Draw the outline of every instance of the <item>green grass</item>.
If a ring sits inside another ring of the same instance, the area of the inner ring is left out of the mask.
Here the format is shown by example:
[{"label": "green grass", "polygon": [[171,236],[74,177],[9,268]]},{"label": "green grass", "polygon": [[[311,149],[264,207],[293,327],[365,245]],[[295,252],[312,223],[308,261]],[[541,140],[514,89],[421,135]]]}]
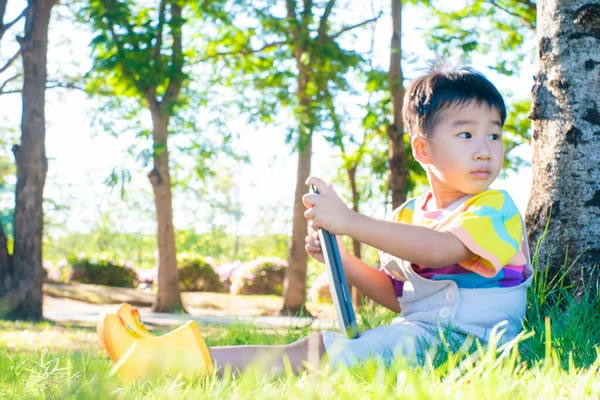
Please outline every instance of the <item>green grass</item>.
[{"label": "green grass", "polygon": [[[97,341],[93,328],[40,324],[0,322],[0,395],[7,398],[146,399],[188,398],[199,399],[235,398],[244,399],[339,399],[376,398],[425,399],[450,398],[473,399],[492,398],[505,399],[600,398],[600,310],[597,289],[587,289],[581,298],[573,297],[560,278],[550,283],[544,275],[537,275],[529,292],[529,301],[524,333],[518,345],[508,351],[497,351],[492,347],[477,350],[478,359],[471,363],[465,361],[466,354],[441,353],[423,367],[411,367],[399,359],[388,369],[373,359],[352,368],[332,370],[328,367],[296,375],[289,373],[269,376],[259,365],[237,378],[212,376],[200,381],[172,379],[121,386],[115,377],[108,376],[111,364]],[[309,328],[291,329],[281,332],[266,332],[249,325],[229,327],[203,328],[208,345],[265,344],[289,343],[309,333]],[[363,329],[389,322],[392,314],[364,307],[360,311]]]}]

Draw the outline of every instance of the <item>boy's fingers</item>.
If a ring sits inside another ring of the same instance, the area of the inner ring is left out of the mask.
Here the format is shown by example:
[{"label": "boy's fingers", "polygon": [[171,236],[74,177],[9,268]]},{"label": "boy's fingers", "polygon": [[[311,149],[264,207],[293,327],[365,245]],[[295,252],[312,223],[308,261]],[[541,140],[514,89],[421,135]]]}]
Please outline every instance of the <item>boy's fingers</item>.
[{"label": "boy's fingers", "polygon": [[306,243],[305,248],[309,253],[316,253],[321,252],[321,248],[319,247],[313,246],[309,244],[307,244]]},{"label": "boy's fingers", "polygon": [[309,243],[317,244],[317,246],[320,242],[318,238],[318,236],[313,235],[309,234],[305,237],[305,241],[308,243]]},{"label": "boy's fingers", "polygon": [[321,254],[321,250],[320,248],[316,249],[307,245],[306,244],[305,249],[310,255],[314,257],[314,256],[319,254],[320,252]]},{"label": "boy's fingers", "polygon": [[310,176],[306,179],[305,184],[309,186],[313,185],[316,187],[320,194],[322,194],[326,192],[329,188],[327,184],[322,180],[321,179],[314,176]]},{"label": "boy's fingers", "polygon": [[305,218],[309,220],[312,220],[314,217],[314,208],[308,208],[304,213]]},{"label": "boy's fingers", "polygon": [[313,193],[303,194],[302,199],[303,203],[306,208],[310,208],[314,206],[315,205],[315,201],[318,199],[318,195]]}]

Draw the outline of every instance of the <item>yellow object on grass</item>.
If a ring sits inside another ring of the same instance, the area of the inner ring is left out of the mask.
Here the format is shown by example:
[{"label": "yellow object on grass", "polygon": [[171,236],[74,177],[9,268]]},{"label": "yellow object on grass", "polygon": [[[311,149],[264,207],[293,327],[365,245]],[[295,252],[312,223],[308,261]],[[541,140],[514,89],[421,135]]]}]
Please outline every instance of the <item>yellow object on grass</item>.
[{"label": "yellow object on grass", "polygon": [[149,332],[143,323],[138,309],[126,303],[122,303],[117,311],[117,315],[119,315],[124,321],[129,329],[141,336],[153,336],[151,332]]},{"label": "yellow object on grass", "polygon": [[114,365],[112,372],[117,374],[121,380],[127,383],[131,383],[138,379],[150,379],[168,376],[174,377],[180,375],[190,379],[195,379],[212,372],[212,364],[209,352],[197,326],[194,321],[190,321],[178,328],[161,336],[154,336],[143,326],[138,310],[124,303],[115,314],[103,314],[97,325],[97,331],[101,342],[107,351]]}]

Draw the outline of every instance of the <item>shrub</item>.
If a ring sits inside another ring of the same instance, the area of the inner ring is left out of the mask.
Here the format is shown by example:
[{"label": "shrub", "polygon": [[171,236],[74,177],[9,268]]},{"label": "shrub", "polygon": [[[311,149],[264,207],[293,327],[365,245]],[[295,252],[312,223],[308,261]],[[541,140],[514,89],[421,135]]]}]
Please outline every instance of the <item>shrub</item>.
[{"label": "shrub", "polygon": [[309,298],[313,301],[324,303],[332,303],[332,298],[329,286],[329,281],[327,275],[327,270],[318,276],[313,283],[309,291]]},{"label": "shrub", "polygon": [[230,294],[270,294],[281,295],[283,291],[283,283],[285,276],[285,272],[288,265],[287,262],[278,258],[260,258],[244,264],[238,269],[234,271],[231,280]]},{"label": "shrub", "polygon": [[62,281],[61,270],[59,266],[57,265],[55,266],[52,261],[48,260],[43,262],[42,266],[45,272],[45,275],[44,280],[47,282],[60,282]]},{"label": "shrub", "polygon": [[69,262],[71,269],[70,278],[64,279],[67,281],[74,281],[83,283],[104,285],[109,286],[134,288],[136,283],[137,275],[130,266],[124,266],[117,264],[111,260],[99,260],[83,258],[70,258]]},{"label": "shrub", "polygon": [[218,275],[215,271],[215,266],[208,260],[201,257],[195,257],[193,258],[185,258],[179,262],[179,286],[181,291],[193,291],[216,292],[220,293],[225,292],[225,288]]},{"label": "shrub", "polygon": [[232,262],[220,265],[215,268],[215,272],[219,275],[219,279],[220,279],[224,286],[225,291],[230,291],[231,284],[232,282],[232,278],[235,272],[240,269],[243,265],[240,259]]},{"label": "shrub", "polygon": [[135,271],[137,278],[138,285],[143,285],[146,287],[152,287],[157,281],[158,272],[158,268],[156,267],[150,269],[136,268]]}]

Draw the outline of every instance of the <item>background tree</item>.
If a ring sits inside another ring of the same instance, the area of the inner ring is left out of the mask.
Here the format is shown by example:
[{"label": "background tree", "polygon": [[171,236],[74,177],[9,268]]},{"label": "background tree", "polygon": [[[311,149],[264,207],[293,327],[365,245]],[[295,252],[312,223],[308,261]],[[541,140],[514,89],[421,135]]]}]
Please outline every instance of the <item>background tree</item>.
[{"label": "background tree", "polygon": [[389,140],[389,189],[391,192],[392,208],[394,209],[400,206],[406,199],[406,182],[408,173],[406,165],[406,148],[404,138],[404,128],[402,120],[402,108],[404,93],[402,66],[401,64],[402,58],[402,0],[391,0],[391,6],[392,28],[392,35],[390,47],[390,63],[388,76],[392,105],[392,119],[387,128],[387,133]]},{"label": "background tree", "polygon": [[[183,15],[184,8],[188,12],[187,19],[206,13],[218,13],[219,2],[188,2],[176,0],[161,0],[154,7],[140,5],[133,1],[91,1],[82,11],[83,18],[90,22],[96,34],[92,42],[94,59],[94,65],[88,89],[92,92],[112,96],[112,108],[123,107],[118,98],[133,100],[126,104],[136,110],[129,113],[139,117],[142,106],[150,111],[152,122],[152,132],[139,130],[141,136],[152,137],[152,149],[148,155],[153,164],[148,176],[153,189],[156,210],[158,257],[158,291],[154,311],[171,311],[183,308],[179,292],[172,204],[172,180],[169,162],[169,123],[173,117],[180,117],[189,94],[185,98],[181,98],[182,90],[188,88],[190,82],[184,68],[194,50],[185,51],[183,43],[185,19]],[[186,122],[179,121],[178,130],[184,130]],[[186,32],[194,31],[188,24]],[[189,45],[198,46],[200,41]]]},{"label": "background tree", "polygon": [[[578,256],[577,267],[569,270],[569,275],[581,291],[588,287],[593,289],[597,288],[600,251],[600,112],[600,3],[590,0],[542,0],[538,5],[538,18],[537,29],[539,70],[535,79],[531,117],[533,121],[533,184],[526,219],[531,244],[535,244],[544,239],[540,249],[540,261],[543,265],[547,262],[552,274],[565,273],[564,267],[570,265]],[[548,221],[550,225],[546,233],[545,228]]]},{"label": "background tree", "polygon": [[291,34],[288,40],[293,44],[293,52],[297,70],[297,98],[296,119],[298,123],[298,162],[293,219],[292,239],[290,249],[289,261],[284,288],[284,305],[281,314],[297,315],[303,308],[306,298],[306,276],[307,254],[304,248],[307,225],[304,216],[305,207],[302,202],[302,196],[308,191],[304,181],[309,176],[312,152],[312,137],[319,123],[317,109],[326,107],[330,89],[326,87],[332,84],[344,88],[343,73],[359,60],[352,52],[344,51],[335,40],[343,32],[363,25],[373,20],[362,21],[355,25],[343,27],[336,33],[330,34],[330,23],[329,18],[336,4],[335,0],[330,0],[326,2],[317,24],[316,21],[313,0],[304,0],[301,13],[297,12],[296,0],[286,0],[287,17]]},{"label": "background tree", "polygon": [[[0,317],[11,319],[42,320],[42,284],[43,278],[42,257],[43,207],[43,190],[48,167],[45,151],[45,95],[47,76],[47,64],[48,28],[54,0],[29,0],[25,12],[25,24],[23,37],[17,37],[20,47],[19,53],[23,63],[22,113],[21,124],[21,144],[13,146],[17,176],[13,225],[14,246],[12,254],[9,254],[6,236],[0,223],[0,275],[1,279],[0,294]],[[6,1],[0,2],[0,21],[4,20]],[[10,24],[0,26],[0,37],[5,31]]]},{"label": "background tree", "polygon": [[488,54],[493,51],[498,54],[491,62],[490,67],[503,74],[511,75],[518,70],[525,57],[529,57],[531,49],[525,45],[526,39],[532,36],[536,28],[536,0],[465,0],[458,9],[449,3],[433,0],[414,0],[410,2],[423,4],[432,15],[435,22],[427,31],[428,45],[439,55],[447,57],[460,55],[464,58],[469,58],[471,54]]},{"label": "background tree", "polygon": [[[237,104],[251,116],[251,120],[272,124],[280,112],[286,108],[292,111],[294,125],[289,125],[287,140],[293,147],[298,156],[292,227],[292,235],[289,251],[287,275],[284,286],[284,305],[281,314],[297,314],[304,309],[306,290],[307,255],[304,249],[307,228],[301,196],[309,191],[304,182],[311,169],[312,143],[314,134],[335,135],[329,131],[330,123],[325,92],[326,87],[333,97],[350,90],[347,80],[348,72],[355,69],[361,58],[355,51],[344,49],[338,41],[340,36],[377,19],[376,17],[347,24],[332,22],[336,10],[343,10],[350,3],[338,1],[286,0],[285,16],[276,4],[253,2],[238,2],[246,18],[232,25],[221,27],[221,37],[207,57],[215,60],[214,71],[220,84],[235,88],[239,91],[243,86],[245,95]],[[223,76],[228,70],[233,73]]]}]

